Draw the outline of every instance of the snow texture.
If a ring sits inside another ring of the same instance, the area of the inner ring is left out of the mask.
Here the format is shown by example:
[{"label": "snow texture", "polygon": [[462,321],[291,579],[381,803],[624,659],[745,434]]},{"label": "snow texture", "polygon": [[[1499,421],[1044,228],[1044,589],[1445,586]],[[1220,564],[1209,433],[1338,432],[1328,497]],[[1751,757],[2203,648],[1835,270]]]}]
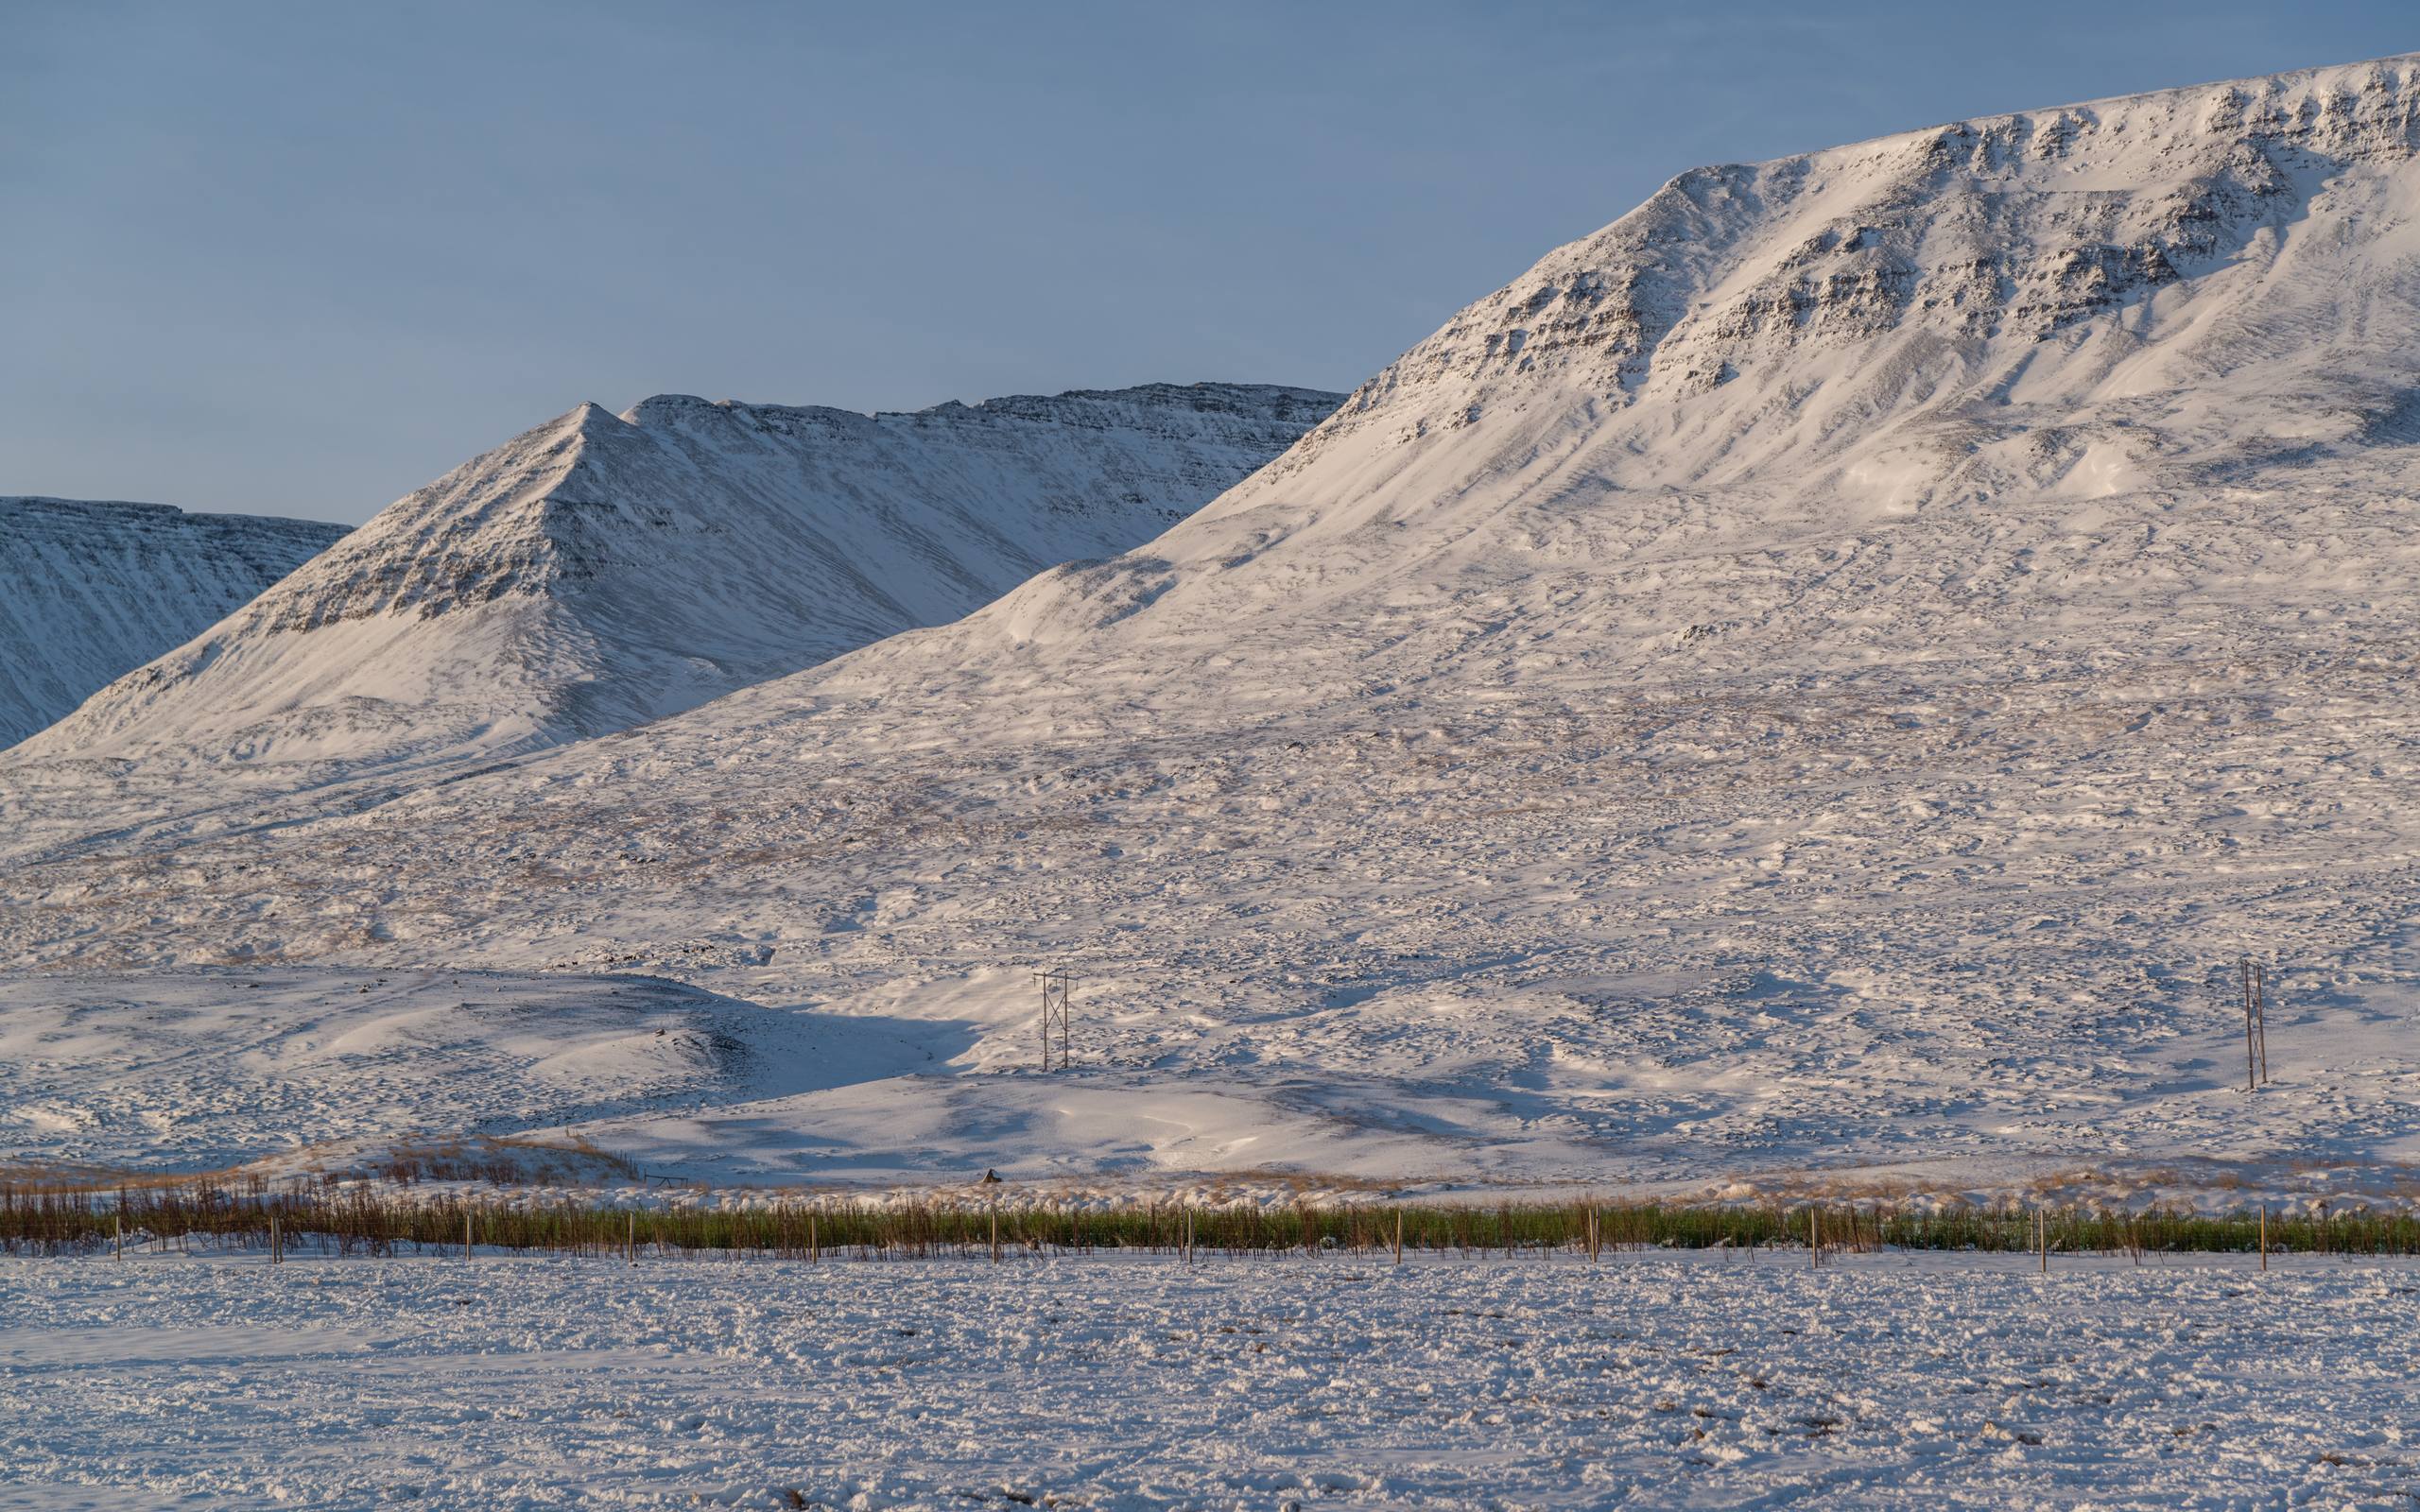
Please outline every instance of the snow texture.
[{"label": "snow texture", "polygon": [[938,1508],[1640,1508],[1767,1507],[2219,1509],[2256,1507],[2405,1508],[2420,1491],[2420,1452],[2410,1412],[2420,1271],[2304,1259],[2257,1275],[2251,1255],[2141,1268],[2059,1257],[2046,1278],[2025,1258],[1874,1256],[1810,1272],[1787,1253],[1440,1260],[1393,1268],[1352,1257],[909,1263],[458,1259],[318,1260],[306,1251],[291,1264],[141,1253],[122,1263],[0,1261],[0,1507],[254,1506]]},{"label": "snow texture", "polygon": [[95,691],[235,610],[346,533],[340,525],[258,516],[190,514],[164,505],[0,496],[0,748],[13,745],[72,711]]},{"label": "snow texture", "polygon": [[[0,961],[38,971],[285,964],[651,972],[821,1024],[856,1020],[922,1046],[931,1069],[592,1126],[602,1142],[734,1179],[885,1178],[925,1161],[1152,1177],[1270,1166],[1486,1180],[1968,1188],[2080,1168],[2121,1191],[2203,1184],[2408,1198],[2414,1182],[2415,653],[2419,644],[2420,60],[2399,59],[1962,123],[1754,166],[1701,169],[1456,316],[1270,464],[1143,546],[1041,574],[987,608],[635,729],[422,784],[281,786],[241,768],[21,763],[0,774]],[[1077,1073],[1032,1074],[1033,964],[1077,972]],[[2246,1097],[2234,963],[2272,966],[2271,1085]],[[647,446],[672,421],[585,415],[533,447],[585,456],[590,432]]]}]

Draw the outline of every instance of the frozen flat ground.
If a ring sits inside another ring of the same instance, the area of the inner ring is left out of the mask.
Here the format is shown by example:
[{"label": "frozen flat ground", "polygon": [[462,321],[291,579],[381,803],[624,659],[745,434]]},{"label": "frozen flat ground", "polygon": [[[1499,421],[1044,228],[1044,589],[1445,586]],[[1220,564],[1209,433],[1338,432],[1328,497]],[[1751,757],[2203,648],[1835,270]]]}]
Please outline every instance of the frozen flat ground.
[{"label": "frozen flat ground", "polygon": [[1414,1262],[1398,1270],[1344,1257],[1277,1260],[853,1263],[305,1260],[275,1273],[253,1260],[0,1261],[0,1507],[362,1506],[1289,1507],[2409,1507],[2420,1494],[2420,1267],[2303,1260],[2257,1276],[2248,1256],[2161,1264],[2064,1261],[2045,1279],[2017,1258],[1872,1256],[1812,1274],[1798,1256]]}]

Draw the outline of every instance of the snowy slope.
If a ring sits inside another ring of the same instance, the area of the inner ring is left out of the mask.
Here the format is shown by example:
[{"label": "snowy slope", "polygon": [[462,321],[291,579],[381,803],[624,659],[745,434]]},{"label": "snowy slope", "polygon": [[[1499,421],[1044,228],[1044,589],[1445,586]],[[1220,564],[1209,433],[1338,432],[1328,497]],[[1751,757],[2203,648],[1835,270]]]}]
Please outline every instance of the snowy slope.
[{"label": "snowy slope", "polygon": [[[611,1129],[615,1145],[753,1172],[898,1170],[928,1148],[1042,1172],[1232,1170],[1322,1162],[1469,1179],[1939,1181],[2096,1169],[2158,1187],[2187,1166],[2307,1190],[2400,1191],[2420,1157],[2416,897],[2420,530],[2413,474],[2420,317],[2420,60],[2402,59],[1964,123],[1754,166],[1700,170],[1453,318],[1278,460],[1156,540],[1108,561],[1050,570],[966,620],[893,638],[662,722],[338,816],[268,812],[182,831],[112,834],[101,805],[8,878],[0,949],[18,964],[122,967],[259,958],[644,969],[804,1012],[924,1023],[947,1071]],[[1055,1081],[1029,1075],[1033,961],[1080,972],[1080,1070]],[[2232,970],[2244,954],[2274,964],[2273,1085],[2246,1098]],[[0,794],[0,818],[41,807],[23,786]]]},{"label": "snowy slope", "polygon": [[396,503],[291,580],[107,689],[18,754],[25,760],[177,755],[370,765],[435,753],[498,752],[618,730],[903,630],[957,617],[1050,563],[1112,554],[1172,523],[1276,455],[1334,406],[1338,396],[1263,386],[1198,385],[1066,394],[882,415],[654,397],[619,418],[590,404],[521,436]]},{"label": "snowy slope", "polygon": [[652,978],[427,971],[388,972],[257,969],[106,976],[0,977],[0,1165],[141,1165],[148,1169],[214,1170],[247,1162],[263,1171],[493,1134],[511,1136],[583,1119],[817,1086],[835,1076],[891,1074],[924,1055],[859,1023],[817,1030],[806,1022]]},{"label": "snowy slope", "polygon": [[185,513],[163,505],[0,496],[0,748],[12,745],[64,715],[103,685],[187,639],[245,603],[345,534],[344,526],[268,517]]}]

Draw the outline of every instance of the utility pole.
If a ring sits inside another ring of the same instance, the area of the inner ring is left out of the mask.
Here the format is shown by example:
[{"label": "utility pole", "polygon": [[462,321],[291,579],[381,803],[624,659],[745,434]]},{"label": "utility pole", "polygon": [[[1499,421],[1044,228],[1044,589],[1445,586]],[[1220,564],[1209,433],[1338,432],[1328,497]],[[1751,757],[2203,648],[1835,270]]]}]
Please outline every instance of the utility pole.
[{"label": "utility pole", "polygon": [[2252,964],[2255,1017],[2260,1083],[2266,1084],[2271,1080],[2266,1050],[2266,1016],[2265,964],[2256,960]]},{"label": "utility pole", "polygon": [[1065,1070],[1071,1063],[1070,974],[1062,968],[1038,971],[1034,974],[1042,989],[1041,1046],[1041,1069],[1046,1073],[1053,1069],[1055,1059],[1057,1069]]},{"label": "utility pole", "polygon": [[2247,1062],[2247,1094],[2256,1091],[2256,1065],[2253,976],[2253,965],[2248,956],[2239,961]]}]

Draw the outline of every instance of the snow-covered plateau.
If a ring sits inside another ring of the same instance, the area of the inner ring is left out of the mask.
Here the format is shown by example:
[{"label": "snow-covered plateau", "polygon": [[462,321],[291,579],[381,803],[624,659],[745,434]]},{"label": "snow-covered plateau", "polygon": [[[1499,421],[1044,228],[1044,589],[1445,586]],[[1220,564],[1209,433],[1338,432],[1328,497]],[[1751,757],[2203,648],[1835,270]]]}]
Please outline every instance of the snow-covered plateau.
[{"label": "snow-covered plateau", "polygon": [[[552,1129],[702,1179],[764,1182],[1024,1177],[1151,1181],[1273,1169],[1367,1179],[1743,1191],[2070,1188],[2409,1200],[2420,1179],[2414,661],[2420,653],[2420,60],[2400,59],[1965,122],[1751,166],[1698,169],[1456,316],[1259,471],[1144,544],[1042,572],[982,609],[637,725],[681,679],[631,673],[590,738],[448,767],[442,781],[356,781],[334,746],[205,759],[192,730],[264,728],[240,675],[104,698],[0,765],[0,946],[56,1127],[93,1129],[90,1157],[199,1163],[213,1136],[147,1132],[111,1110],[139,1086],[168,1125],[220,1116],[129,1056],[150,998],[279,990],[332,1035],[350,1022],[313,982],[348,973],[650,974],[749,1008],[771,1041],[889,1046],[830,1060],[771,1054],[668,1107],[586,1109],[534,1097],[520,1061],[422,1098],[411,1126]],[[546,490],[458,473],[227,623],[296,610],[259,643],[420,621],[419,521],[584,520]],[[496,480],[607,475],[771,421],[683,401],[532,432]],[[662,502],[664,575],[691,575],[734,493],[676,494],[670,470],[614,498]],[[1035,967],[1074,975],[1073,1069],[1035,1070]],[[2238,962],[2268,966],[2270,1082],[2247,1095]],[[233,1108],[290,1068],[216,1045],[189,1063]],[[579,720],[588,704],[513,696],[470,722]],[[887,584],[902,553],[845,544],[826,566]],[[227,1121],[230,1159],[319,1134]],[[445,581],[483,605],[563,602],[483,578]],[[859,642],[914,621],[869,609],[849,622]],[[458,1027],[468,993],[438,984],[427,1010]]]},{"label": "snow-covered plateau", "polygon": [[1881,1508],[2404,1509],[2420,1494],[2420,1450],[2410,1411],[2420,1270],[2308,1259],[2257,1274],[2251,1256],[2143,1266],[2061,1258],[2046,1277],[2015,1258],[1875,1255],[1814,1272],[1784,1253],[1424,1262],[1395,1267],[1354,1258],[873,1263],[318,1258],[306,1249],[292,1263],[140,1252],[120,1263],[0,1260],[0,1508],[432,1506],[498,1512],[551,1507],[1295,1509],[1877,1507]]},{"label": "snow-covered plateau", "polygon": [[184,641],[242,606],[345,534],[345,526],[261,516],[195,514],[163,505],[0,496],[0,748],[12,745],[63,716],[102,686]]}]

